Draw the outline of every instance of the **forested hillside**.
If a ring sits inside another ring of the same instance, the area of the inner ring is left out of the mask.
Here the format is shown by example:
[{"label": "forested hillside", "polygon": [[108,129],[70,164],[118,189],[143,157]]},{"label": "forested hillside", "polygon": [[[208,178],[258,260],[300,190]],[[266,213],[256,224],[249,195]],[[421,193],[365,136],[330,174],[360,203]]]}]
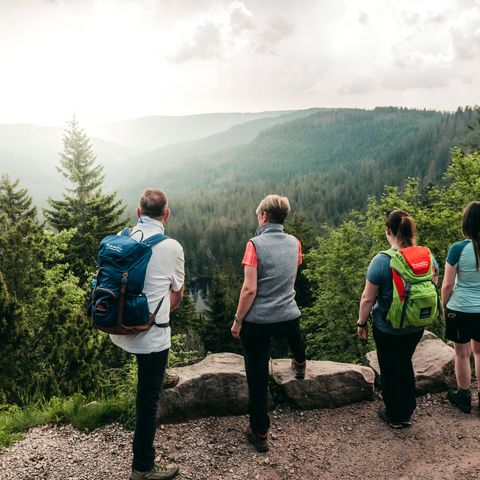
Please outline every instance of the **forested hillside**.
[{"label": "forested hillside", "polygon": [[[448,164],[452,147],[468,143],[474,134],[466,126],[475,123],[476,113],[473,109],[458,110],[455,114],[383,108],[372,111],[353,110],[323,111],[266,130],[247,146],[200,161],[193,161],[180,171],[163,173],[158,181],[174,194],[171,196],[174,215],[169,231],[183,242],[189,254],[187,260],[191,277],[209,277],[215,264],[233,263],[238,266],[244,245],[255,229],[255,207],[266,194],[274,192],[286,195],[290,198],[295,212],[304,214],[308,223],[318,230],[322,224],[337,225],[351,209],[365,207],[368,195],[380,195],[386,185],[399,186],[409,177],[419,177],[422,187],[439,182]],[[150,181],[155,184],[154,169]]]},{"label": "forested hillside", "polygon": [[[450,244],[460,238],[460,211],[468,201],[480,198],[479,116],[477,110],[468,108],[452,114],[398,109],[319,111],[299,113],[300,118],[255,120],[263,123],[283,121],[256,134],[259,123],[237,128],[253,129],[243,137],[249,144],[188,161],[190,166],[164,177],[153,168],[149,181],[168,191],[174,216],[166,231],[185,245],[189,286],[208,285],[205,311],[199,312],[189,294],[172,317],[173,333],[171,364],[192,362],[208,351],[239,351],[239,345],[229,333],[241,283],[240,263],[245,243],[255,230],[255,207],[264,195],[275,192],[288,195],[294,209],[286,228],[300,238],[306,256],[297,285],[297,300],[302,309],[303,327],[308,339],[308,357],[363,362],[363,348],[355,339],[355,316],[366,267],[373,254],[384,247],[384,212],[395,207],[407,209],[418,222],[419,241],[430,246],[443,270],[443,259]],[[84,308],[89,281],[96,269],[95,255],[99,241],[105,234],[120,230],[135,207],[124,202],[125,190],[109,194],[95,144],[74,119],[65,130],[54,182],[65,187],[61,195],[51,191],[47,209],[40,214],[27,189],[14,177],[2,176],[0,188],[0,402],[23,404],[82,393],[74,402],[100,397],[110,399],[123,414],[131,405],[135,373],[131,358],[112,346],[107,337],[91,327]],[[131,174],[129,187],[137,196],[146,185]],[[275,345],[274,355],[285,355],[284,346]],[[226,143],[234,128],[223,138]]]}]

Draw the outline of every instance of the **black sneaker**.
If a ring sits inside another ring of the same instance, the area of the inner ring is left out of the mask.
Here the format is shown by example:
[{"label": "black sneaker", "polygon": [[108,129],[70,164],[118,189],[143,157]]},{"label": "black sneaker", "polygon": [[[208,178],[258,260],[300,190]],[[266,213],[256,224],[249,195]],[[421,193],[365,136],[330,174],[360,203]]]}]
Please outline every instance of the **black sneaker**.
[{"label": "black sneaker", "polygon": [[387,413],[387,410],[385,406],[381,406],[378,411],[378,416],[384,421],[392,428],[396,429],[400,429],[404,427],[403,422],[399,421],[395,421],[390,419]]},{"label": "black sneaker", "polygon": [[461,411],[468,414],[470,413],[472,408],[471,403],[471,394],[466,394],[465,392],[458,390],[450,390],[447,394],[447,399],[455,406]]},{"label": "black sneaker", "polygon": [[302,362],[304,363],[299,363],[294,359],[292,359],[291,367],[294,373],[295,379],[305,379],[306,361]]},{"label": "black sneaker", "polygon": [[250,427],[246,431],[247,438],[249,442],[253,445],[258,452],[265,452],[269,451],[268,437],[267,433],[263,435],[262,434],[258,434],[252,431]]}]

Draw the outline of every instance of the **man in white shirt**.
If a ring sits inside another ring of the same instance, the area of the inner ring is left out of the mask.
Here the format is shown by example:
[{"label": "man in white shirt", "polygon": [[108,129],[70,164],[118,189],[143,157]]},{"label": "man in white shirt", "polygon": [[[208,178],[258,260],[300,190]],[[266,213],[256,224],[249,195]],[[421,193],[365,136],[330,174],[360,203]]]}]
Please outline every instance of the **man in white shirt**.
[{"label": "man in white shirt", "polygon": [[[136,420],[133,444],[133,459],[130,480],[164,480],[172,478],[178,473],[178,466],[173,464],[162,466],[154,464],[155,456],[154,441],[158,403],[168,359],[168,351],[171,345],[170,327],[157,327],[155,324],[165,324],[169,322],[169,314],[182,300],[184,288],[184,255],[182,247],[176,240],[168,238],[152,247],[152,255],[147,267],[143,292],[148,299],[150,312],[154,312],[161,300],[163,301],[155,319],[155,323],[148,331],[132,335],[110,335],[113,343],[130,353],[137,355],[138,373],[136,408]],[[131,232],[132,237],[141,240],[157,234],[164,234],[164,226],[170,215],[165,193],[159,189],[148,188],[142,193],[137,210],[138,222]]]}]

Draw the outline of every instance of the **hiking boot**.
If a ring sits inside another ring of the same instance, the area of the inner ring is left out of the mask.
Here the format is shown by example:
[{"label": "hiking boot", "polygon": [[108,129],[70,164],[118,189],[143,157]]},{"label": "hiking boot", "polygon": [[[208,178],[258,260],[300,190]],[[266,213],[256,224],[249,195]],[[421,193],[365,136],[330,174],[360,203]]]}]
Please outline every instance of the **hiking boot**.
[{"label": "hiking boot", "polygon": [[247,438],[250,443],[255,447],[258,452],[265,452],[269,451],[268,437],[268,433],[263,434],[259,434],[252,431],[250,427],[246,431]]},{"label": "hiking boot", "polygon": [[450,390],[447,394],[447,399],[455,406],[461,411],[470,414],[472,406],[471,405],[471,393],[466,393],[465,391],[457,389],[458,390]]},{"label": "hiking boot", "polygon": [[403,422],[399,421],[395,421],[390,419],[387,413],[387,410],[385,406],[381,406],[378,411],[378,416],[384,421],[392,428],[397,429],[403,428]]},{"label": "hiking boot", "polygon": [[174,478],[178,474],[179,470],[179,466],[173,463],[166,465],[160,465],[156,464],[152,470],[145,472],[138,471],[132,469],[131,476],[130,474],[129,480],[166,480]]},{"label": "hiking boot", "polygon": [[179,380],[179,376],[175,373],[168,370],[166,370],[165,373],[163,384],[163,388],[166,389],[173,388],[178,384]]},{"label": "hiking boot", "polygon": [[402,421],[401,422],[403,427],[408,427],[412,426],[412,423],[411,418],[407,418],[409,419],[406,419]]},{"label": "hiking boot", "polygon": [[295,380],[296,379],[305,379],[306,361],[302,363],[297,362],[295,359],[292,359],[291,367],[294,373]]}]

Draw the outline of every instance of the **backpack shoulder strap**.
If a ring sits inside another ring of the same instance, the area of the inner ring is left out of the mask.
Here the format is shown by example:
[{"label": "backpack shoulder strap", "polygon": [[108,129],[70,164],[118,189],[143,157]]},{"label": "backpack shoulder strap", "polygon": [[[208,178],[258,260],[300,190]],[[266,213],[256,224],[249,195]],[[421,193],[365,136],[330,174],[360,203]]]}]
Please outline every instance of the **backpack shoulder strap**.
[{"label": "backpack shoulder strap", "polygon": [[120,235],[123,236],[130,236],[132,229],[133,228],[125,228],[125,229],[121,231]]},{"label": "backpack shoulder strap", "polygon": [[392,258],[395,256],[398,251],[395,251],[391,249],[387,250],[385,250],[378,253],[383,254],[384,254]]},{"label": "backpack shoulder strap", "polygon": [[150,247],[152,247],[157,244],[169,238],[168,236],[161,234],[156,234],[142,241],[142,243]]}]

